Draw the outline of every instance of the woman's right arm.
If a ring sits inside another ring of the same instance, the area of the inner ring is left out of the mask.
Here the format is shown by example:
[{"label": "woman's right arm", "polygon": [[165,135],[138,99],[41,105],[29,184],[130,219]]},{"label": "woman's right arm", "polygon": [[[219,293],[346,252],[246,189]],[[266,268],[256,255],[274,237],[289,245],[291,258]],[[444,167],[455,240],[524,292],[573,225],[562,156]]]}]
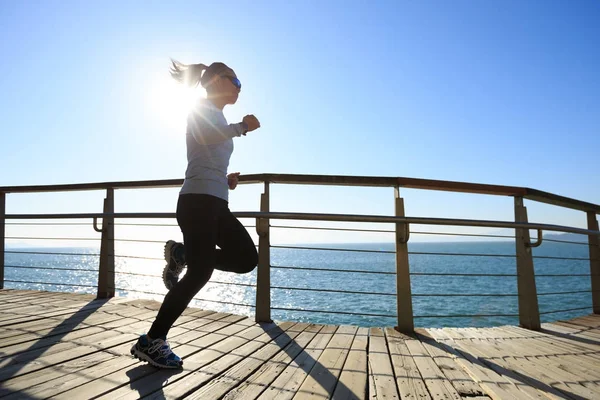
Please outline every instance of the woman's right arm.
[{"label": "woman's right arm", "polygon": [[201,112],[197,110],[192,111],[188,117],[188,129],[198,143],[204,145],[215,144],[220,143],[235,137],[238,137],[246,133],[247,127],[246,123],[225,124],[221,123],[215,112],[208,109],[202,109]]}]

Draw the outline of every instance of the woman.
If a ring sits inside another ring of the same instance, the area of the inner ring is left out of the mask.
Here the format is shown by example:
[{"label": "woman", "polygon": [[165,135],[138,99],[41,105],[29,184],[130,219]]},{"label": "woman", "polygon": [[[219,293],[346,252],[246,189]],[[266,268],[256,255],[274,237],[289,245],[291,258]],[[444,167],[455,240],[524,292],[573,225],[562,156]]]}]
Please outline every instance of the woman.
[{"label": "woman", "polygon": [[187,271],[183,279],[177,280],[184,263],[176,261],[183,258],[183,245],[170,241],[166,247],[169,263],[165,273],[171,285],[155,320],[147,334],[141,335],[131,350],[132,355],[157,367],[166,368],[182,368],[182,359],[172,352],[166,338],[169,330],[193,298],[209,280],[215,268],[244,274],[251,271],[257,266],[258,258],[255,245],[243,225],[233,216],[228,207],[228,190],[236,187],[239,173],[227,175],[227,169],[233,149],[233,139],[260,128],[260,123],[254,115],[246,115],[240,123],[228,124],[222,112],[226,105],[236,103],[241,89],[241,84],[234,71],[223,63],[214,63],[207,67],[203,64],[186,65],[172,60],[171,76],[178,82],[195,87],[199,84],[206,89],[207,97],[200,99],[188,117],[186,136],[188,166],[178,200],[176,214],[178,224],[183,234]]}]

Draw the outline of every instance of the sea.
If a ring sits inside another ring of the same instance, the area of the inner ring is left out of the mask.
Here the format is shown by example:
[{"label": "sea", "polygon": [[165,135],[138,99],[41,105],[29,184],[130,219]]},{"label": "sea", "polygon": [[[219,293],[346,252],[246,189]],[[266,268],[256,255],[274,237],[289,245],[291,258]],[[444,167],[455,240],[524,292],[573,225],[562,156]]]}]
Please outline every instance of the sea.
[{"label": "sea", "polygon": [[[333,244],[276,246],[271,249],[271,296],[272,318],[277,321],[297,321],[328,324],[346,324],[362,326],[394,326],[396,322],[396,288],[394,243],[337,243]],[[515,247],[514,240],[473,242],[409,243],[413,315],[416,327],[479,327],[518,324],[518,309]],[[85,293],[96,293],[99,248],[89,247],[7,247],[5,257],[5,288]],[[533,251],[538,299],[542,323],[590,314],[592,307],[589,256],[587,244],[545,242]],[[142,254],[124,254],[116,249],[115,282],[118,296],[162,300],[167,291],[160,277],[165,264],[162,258],[162,245],[157,243]],[[217,311],[253,316],[256,297],[256,271],[242,275],[216,271],[207,285],[189,305]],[[506,276],[467,276],[470,274],[489,274]]]}]

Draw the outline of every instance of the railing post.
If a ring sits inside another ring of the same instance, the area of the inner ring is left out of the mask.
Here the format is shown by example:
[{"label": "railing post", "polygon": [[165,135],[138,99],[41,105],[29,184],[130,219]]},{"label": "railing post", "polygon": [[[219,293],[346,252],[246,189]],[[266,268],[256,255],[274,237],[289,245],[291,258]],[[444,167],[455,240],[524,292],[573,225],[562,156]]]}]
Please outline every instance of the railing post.
[{"label": "railing post", "polygon": [[[258,255],[257,285],[256,292],[256,313],[255,318],[256,322],[271,322],[271,307],[270,284],[270,222],[268,218],[257,218],[256,229],[259,236]],[[269,182],[265,182],[264,192],[261,197],[260,211],[266,213],[270,211],[269,202]]]},{"label": "railing post", "polygon": [[[593,310],[593,314],[600,314],[600,239],[598,235],[588,235],[589,250],[591,283]],[[588,229],[598,231],[599,227],[595,212],[588,210],[587,215]]]},{"label": "railing post", "polygon": [[[536,285],[532,251],[530,245],[530,235],[528,229],[516,228],[516,235],[517,276],[518,292],[518,300],[520,325],[525,328],[533,330],[540,330],[541,326]],[[523,197],[515,197],[515,221],[518,223],[528,223],[527,210],[523,203]]]},{"label": "railing post", "polygon": [[[410,333],[414,331],[414,326],[411,287],[408,250],[409,228],[408,224],[404,223],[396,223],[396,272],[397,294],[397,309],[398,325],[395,330],[405,333]],[[405,217],[404,202],[400,195],[399,187],[395,187],[395,216],[400,217]]]},{"label": "railing post", "polygon": [[[115,270],[114,243],[114,217],[108,217],[104,216],[102,220],[102,230],[100,256],[97,298],[109,298],[114,296],[115,292],[115,278],[114,280]],[[114,214],[114,188],[108,188],[104,203],[103,212],[106,214]]]},{"label": "railing post", "polygon": [[6,194],[1,192],[0,193],[0,289],[4,289],[4,278],[5,256],[5,222],[6,216],[5,212],[6,208],[5,209]]}]

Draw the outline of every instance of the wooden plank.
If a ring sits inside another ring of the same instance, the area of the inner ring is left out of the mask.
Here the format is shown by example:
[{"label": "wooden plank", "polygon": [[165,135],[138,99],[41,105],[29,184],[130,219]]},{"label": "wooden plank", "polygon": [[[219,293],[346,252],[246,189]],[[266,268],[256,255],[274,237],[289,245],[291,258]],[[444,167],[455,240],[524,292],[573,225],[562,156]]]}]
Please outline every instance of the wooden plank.
[{"label": "wooden plank", "polygon": [[578,346],[586,348],[592,351],[596,351],[599,345],[595,339],[591,339],[583,335],[579,334],[579,330],[553,324],[551,325],[546,325],[542,324],[542,332],[551,336],[554,340],[566,343],[576,343]]},{"label": "wooden plank", "polygon": [[[538,334],[533,338],[528,338],[524,336],[520,339],[512,339],[511,343],[519,343],[519,345],[514,351],[514,355],[523,357],[545,365],[548,367],[552,366],[560,372],[562,370],[575,374],[570,378],[580,382],[600,380],[600,371],[597,366],[600,365],[600,359],[589,357],[588,351],[577,346],[570,346],[547,339],[544,334]],[[527,332],[523,333],[521,328],[509,329],[516,335],[520,334],[527,335]]]},{"label": "wooden plank", "polygon": [[261,400],[270,400],[274,399],[281,400],[288,400],[292,398],[300,387],[332,338],[337,329],[335,326],[324,326],[306,348],[280,375],[258,398]]},{"label": "wooden plank", "polygon": [[103,308],[104,305],[100,303],[96,303],[79,310],[73,310],[69,313],[64,314],[47,318],[44,316],[40,316],[40,319],[36,321],[24,321],[18,324],[11,324],[10,326],[0,329],[0,337],[6,337],[11,336],[13,330],[24,330],[28,329],[33,330],[40,330],[39,325],[43,325],[49,322],[54,322],[61,323],[66,321],[69,322],[81,322],[85,320],[90,321],[100,317],[102,313],[115,314],[121,316],[134,316],[148,310],[139,309],[132,307],[126,308],[128,307],[111,306],[110,308]]},{"label": "wooden plank", "polygon": [[[0,394],[5,400],[28,398],[48,398],[43,395],[56,392],[58,387],[65,385],[74,380],[84,381],[95,378],[85,372],[88,369],[95,366],[97,371],[100,366],[105,366],[114,372],[113,366],[107,362],[119,359],[120,357],[108,352],[98,352],[86,356],[52,366],[33,373],[16,377],[4,382],[0,386]],[[128,351],[129,343],[122,346],[121,351]],[[117,347],[112,351],[118,351]]]},{"label": "wooden plank", "polygon": [[[3,360],[0,363],[2,369],[0,373],[0,381],[13,377],[45,368],[53,364],[71,360],[78,357],[96,352],[96,347],[100,346],[113,347],[122,343],[118,340],[125,341],[132,340],[138,336],[136,335],[127,334],[117,335],[109,331],[104,331],[86,338],[89,341],[82,344],[72,342],[68,343],[59,343],[47,349],[34,349]],[[122,318],[113,323],[104,324],[104,328],[108,329],[126,326],[132,329],[140,328],[134,324],[138,320],[132,320],[127,318]],[[141,308],[139,311],[149,313]],[[35,359],[35,364],[29,363]]]},{"label": "wooden plank", "polygon": [[63,308],[54,308],[53,310],[44,312],[36,315],[24,315],[18,318],[13,319],[9,321],[0,322],[0,327],[2,330],[18,328],[25,326],[29,326],[29,324],[38,320],[43,321],[51,318],[64,319],[71,317],[73,315],[85,315],[91,313],[95,310],[99,309],[103,304],[99,302],[92,302],[88,303],[83,303],[78,307],[74,307],[69,309]]},{"label": "wooden plank", "polygon": [[430,399],[431,397],[426,387],[425,383],[409,350],[405,342],[408,340],[415,340],[415,339],[400,333],[392,328],[385,328],[385,334],[389,349],[393,369],[400,396],[402,398]]},{"label": "wooden plank", "polygon": [[438,343],[425,331],[421,330],[422,333],[419,337],[425,348],[444,375],[450,382],[456,390],[462,396],[467,396],[470,398],[486,395],[484,391],[473,379],[456,361],[456,357],[444,350],[442,346]]},{"label": "wooden plank", "polygon": [[333,394],[332,399],[339,400],[352,400],[365,399],[368,382],[368,365],[367,361],[368,357],[367,353],[369,329],[364,327],[358,329],[351,346],[349,353],[341,373],[338,384]]},{"label": "wooden plank", "polygon": [[[462,342],[460,346],[465,346],[468,351],[478,356],[487,365],[491,368],[525,384],[529,386],[560,398],[571,393],[588,398],[593,398],[593,392],[579,384],[571,385],[562,382],[561,374],[557,372],[552,364],[546,363],[542,363],[538,360],[534,359],[527,359],[520,357],[506,356],[506,351],[501,344],[491,342],[485,343],[479,340],[476,339]],[[527,390],[527,386],[522,387]]]},{"label": "wooden plank", "polygon": [[[51,386],[46,385],[39,394],[50,397],[67,398],[71,396],[76,396],[70,398],[79,398],[78,393],[94,387],[105,387],[112,388],[119,387],[114,382],[135,377],[136,373],[151,373],[156,371],[156,368],[140,362],[130,356],[129,350],[137,338],[136,334],[134,339],[123,341],[122,345],[116,353],[119,357],[106,363],[86,369],[87,376],[60,382]],[[197,348],[177,343],[172,346],[180,351],[182,348],[186,347],[183,353],[195,350]],[[228,317],[231,325],[243,318],[241,317]],[[127,368],[135,368],[134,374],[128,377],[127,373]],[[196,336],[190,340],[196,340],[199,332],[196,332]],[[208,326],[214,322],[210,322],[206,325]],[[84,396],[80,398],[88,398],[88,396]]]},{"label": "wooden plank", "polygon": [[230,391],[222,398],[225,400],[254,400],[273,383],[290,364],[303,352],[305,347],[312,341],[322,328],[322,326],[316,325],[311,325],[289,344],[278,354],[265,363],[240,385]]},{"label": "wooden plank", "polygon": [[383,332],[380,328],[370,328],[370,335],[368,355],[369,391],[371,399],[400,399],[397,387],[390,356],[387,347],[385,338]]},{"label": "wooden plank", "polygon": [[356,333],[358,327],[342,326],[337,331],[321,355],[294,397],[297,400],[304,400],[314,398],[329,398],[334,391]]},{"label": "wooden plank", "polygon": [[47,349],[62,342],[72,341],[95,334],[105,332],[105,330],[99,327],[90,327],[86,329],[82,329],[70,332],[62,336],[56,335],[48,337],[43,337],[38,340],[31,342],[20,343],[2,348],[0,356],[0,362],[9,357],[15,357],[21,354],[34,351],[38,353],[43,352]]},{"label": "wooden plank", "polygon": [[542,394],[533,388],[527,388],[518,380],[514,379],[510,376],[500,374],[483,363],[475,356],[463,348],[460,340],[460,336],[456,336],[456,330],[440,329],[428,329],[428,331],[443,347],[447,352],[452,354],[456,357],[455,361],[461,365],[485,391],[492,399],[511,399],[532,398],[536,399],[543,398]]},{"label": "wooden plank", "polygon": [[[221,398],[241,382],[245,381],[253,372],[257,370],[269,360],[293,343],[294,341],[309,325],[304,323],[295,325],[269,342],[257,351],[253,353],[242,352],[236,356],[242,358],[237,362],[233,359],[234,364],[219,375],[212,379],[205,385],[190,394],[187,398],[191,399],[214,400]],[[223,359],[219,360],[223,365],[227,365]]]},{"label": "wooden plank", "polygon": [[[18,386],[25,394],[40,398],[45,398],[57,395],[66,391],[82,385],[133,365],[144,366],[137,360],[131,357],[129,351],[133,342],[127,342],[121,345],[108,350],[113,357],[106,362],[89,366],[81,373],[76,375],[70,374],[66,374],[57,380],[48,380],[44,383],[33,387],[29,386]],[[242,319],[242,317],[234,317],[227,314],[220,314],[220,319],[204,319],[206,331],[202,331],[200,326],[197,331],[190,331],[176,336],[172,336],[170,340],[174,349],[193,340],[203,335],[207,335],[215,330],[224,329],[228,326]],[[46,374],[47,368],[37,373],[26,375],[23,378],[34,375]],[[51,369],[57,369],[62,370],[63,364],[51,367]],[[77,360],[84,360],[88,357],[92,357],[95,355],[90,355]],[[100,354],[109,354],[105,351]],[[177,322],[173,327],[178,327]],[[215,324],[219,321],[219,325]]]},{"label": "wooden plank", "polygon": [[[226,322],[231,323],[216,332],[210,332],[181,345],[173,346],[174,352],[184,359],[184,370],[159,370],[145,363],[137,363],[120,368],[119,371],[109,374],[71,390],[60,394],[56,398],[88,398],[106,395],[127,384],[135,388],[138,392],[129,390],[116,393],[120,396],[126,398],[130,395],[136,398],[149,394],[157,390],[161,390],[164,381],[171,383],[173,379],[180,378],[193,372],[192,368],[196,359],[210,353],[219,356],[224,354],[219,352],[223,347],[222,342],[226,341],[229,343],[244,339],[240,336],[247,335],[252,337],[253,331],[257,329],[256,325],[245,317],[231,316],[227,321],[210,323],[206,326],[221,326]],[[108,396],[114,398],[115,394]]]},{"label": "wooden plank", "polygon": [[460,399],[461,396],[447,379],[428,352],[424,346],[424,344],[417,340],[407,340],[405,343],[414,360],[421,375],[428,389],[429,393],[433,399]]},{"label": "wooden plank", "polygon": [[[62,335],[68,332],[77,330],[86,329],[95,326],[102,326],[103,321],[106,323],[120,319],[121,317],[110,314],[99,314],[95,320],[95,324],[88,325],[78,320],[70,321],[67,323],[55,324],[51,324],[47,322],[43,324],[38,324],[32,327],[24,329],[19,329],[7,331],[7,336],[0,339],[0,348],[6,346],[38,340],[45,337],[49,337],[58,335]],[[12,333],[12,335],[8,335],[8,333]]]},{"label": "wooden plank", "polygon": [[[189,369],[185,370],[160,390],[156,391],[150,395],[148,399],[178,398],[187,396],[241,360],[257,351],[265,345],[278,337],[294,326],[294,323],[284,322],[278,326],[274,324],[263,324],[259,326],[254,326],[245,333],[235,337],[229,337],[213,346],[188,358]],[[131,396],[127,398],[135,398]]]},{"label": "wooden plank", "polygon": [[[588,346],[577,341],[553,336],[545,333],[539,332],[533,339],[529,339],[529,343],[532,343],[534,347],[540,355],[574,355],[594,363],[600,362],[600,346]],[[522,328],[514,327],[506,327],[505,330],[511,332],[515,335],[527,335]],[[514,340],[520,341],[527,340],[525,337],[518,337]]]}]

